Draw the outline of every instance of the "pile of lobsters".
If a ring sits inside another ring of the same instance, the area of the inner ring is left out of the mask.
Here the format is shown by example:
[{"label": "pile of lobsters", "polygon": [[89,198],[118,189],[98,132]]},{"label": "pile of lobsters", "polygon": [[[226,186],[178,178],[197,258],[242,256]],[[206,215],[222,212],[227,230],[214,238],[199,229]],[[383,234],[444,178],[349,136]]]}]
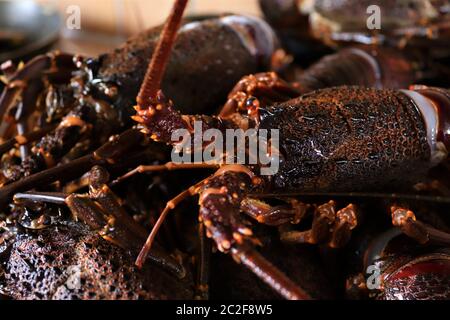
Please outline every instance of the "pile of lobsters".
[{"label": "pile of lobsters", "polygon": [[[358,299],[405,300],[450,298],[450,174],[450,28],[450,2],[443,0],[259,0],[263,18],[237,14],[183,17],[188,0],[173,0],[173,8],[165,24],[138,34],[113,51],[92,58],[58,52],[37,56],[26,63],[4,62],[1,66],[3,87],[0,99],[0,299]],[[208,151],[216,142],[231,146],[233,141],[210,140],[199,144],[192,139],[173,139],[181,129],[190,138],[209,130],[224,134],[230,130],[244,132],[279,132],[269,138],[267,156],[278,163],[278,170],[266,175],[267,163],[256,159],[250,142],[214,155],[214,161],[175,162],[172,156],[183,142],[188,156]],[[246,161],[236,161],[240,153]]]}]

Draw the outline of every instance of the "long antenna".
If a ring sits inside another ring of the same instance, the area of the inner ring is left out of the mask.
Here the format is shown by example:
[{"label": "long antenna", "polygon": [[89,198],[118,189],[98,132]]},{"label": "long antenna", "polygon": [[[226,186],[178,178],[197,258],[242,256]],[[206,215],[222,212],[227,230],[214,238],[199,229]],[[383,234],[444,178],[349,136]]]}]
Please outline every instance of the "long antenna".
[{"label": "long antenna", "polygon": [[149,107],[152,99],[154,99],[161,88],[161,84],[165,69],[169,59],[171,51],[174,45],[178,30],[180,26],[182,19],[188,0],[176,0],[169,17],[166,22],[148,68],[139,93],[137,97],[138,108],[144,109]]}]

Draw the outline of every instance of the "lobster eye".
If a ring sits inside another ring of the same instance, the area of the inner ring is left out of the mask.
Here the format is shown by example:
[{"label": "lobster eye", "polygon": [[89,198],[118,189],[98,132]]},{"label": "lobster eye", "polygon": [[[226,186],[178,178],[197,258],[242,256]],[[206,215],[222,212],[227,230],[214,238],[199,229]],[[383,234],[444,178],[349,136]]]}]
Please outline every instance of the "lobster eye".
[{"label": "lobster eye", "polygon": [[418,259],[397,270],[387,277],[384,284],[384,298],[388,300],[433,300],[450,299],[450,257],[442,256],[444,257],[434,257],[423,259]]}]

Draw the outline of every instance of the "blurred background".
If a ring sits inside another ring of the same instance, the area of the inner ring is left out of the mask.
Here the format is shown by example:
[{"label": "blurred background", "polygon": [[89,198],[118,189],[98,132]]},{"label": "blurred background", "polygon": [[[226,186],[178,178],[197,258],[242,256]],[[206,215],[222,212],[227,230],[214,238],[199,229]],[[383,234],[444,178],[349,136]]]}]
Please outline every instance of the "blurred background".
[{"label": "blurred background", "polygon": [[[0,0],[0,52],[11,51],[11,46],[27,38],[16,32],[21,29],[21,24],[32,24],[27,28],[32,31],[34,40],[40,42],[39,46],[43,46],[44,42],[53,43],[45,49],[58,49],[69,52],[75,52],[86,55],[95,55],[113,48],[130,36],[146,28],[162,23],[167,16],[172,4],[171,0]],[[189,6],[187,14],[203,14],[229,12],[238,12],[259,15],[260,13],[257,0],[191,0]],[[67,28],[68,19],[73,19],[73,15],[78,9],[80,14],[79,18],[81,30]],[[38,18],[34,16],[27,17],[26,12],[40,10],[44,20],[36,24]],[[52,32],[57,24],[58,37]],[[0,62],[4,61],[5,57],[0,56]],[[14,27],[14,33],[7,29]],[[55,16],[59,16],[59,21],[57,21]],[[36,8],[38,3],[41,8]],[[35,50],[36,46],[31,49]]]}]

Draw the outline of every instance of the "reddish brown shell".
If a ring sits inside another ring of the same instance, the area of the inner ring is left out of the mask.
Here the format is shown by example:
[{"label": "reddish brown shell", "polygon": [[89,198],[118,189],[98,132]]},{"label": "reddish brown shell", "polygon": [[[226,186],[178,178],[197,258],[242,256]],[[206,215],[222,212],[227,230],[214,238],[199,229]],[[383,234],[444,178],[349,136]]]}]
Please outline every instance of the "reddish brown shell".
[{"label": "reddish brown shell", "polygon": [[179,280],[159,268],[148,263],[141,272],[134,267],[134,260],[130,254],[102,239],[96,232],[90,231],[82,224],[71,223],[68,225],[49,228],[33,234],[26,233],[18,235],[8,256],[3,263],[4,273],[0,288],[3,293],[15,299],[104,299],[110,300],[121,299],[193,299],[193,285],[188,276],[183,280]]},{"label": "reddish brown shell", "polygon": [[[180,111],[190,113],[211,113],[222,104],[232,87],[242,77],[268,68],[270,52],[269,43],[275,40],[261,31],[265,28],[265,23],[254,22],[254,28],[248,31],[253,36],[259,35],[259,42],[254,43],[254,48],[250,48],[251,44],[246,43],[245,33],[239,34],[239,29],[224,22],[224,18],[214,18],[201,21],[186,23],[180,30],[165,73],[162,86],[164,93],[174,101]],[[118,103],[125,108],[131,108],[134,104],[148,64],[160,35],[161,27],[157,27],[148,30],[127,41],[124,45],[110,53],[102,55],[96,60],[97,68],[95,76],[103,82],[110,82],[119,84],[123,96]],[[241,30],[245,30],[247,26],[241,25]]]},{"label": "reddish brown shell", "polygon": [[450,299],[450,260],[448,256],[443,256],[415,261],[403,267],[392,274],[388,277],[384,284],[382,299],[391,300],[446,300]]},{"label": "reddish brown shell", "polygon": [[271,189],[286,191],[338,191],[378,189],[387,187],[392,188],[399,185],[407,185],[423,176],[429,167],[430,151],[424,121],[416,106],[406,95],[398,91],[368,89],[356,87],[339,87],[317,91],[261,111],[260,129],[280,129],[280,150],[282,157],[279,171],[275,176],[266,178],[272,182]]}]

